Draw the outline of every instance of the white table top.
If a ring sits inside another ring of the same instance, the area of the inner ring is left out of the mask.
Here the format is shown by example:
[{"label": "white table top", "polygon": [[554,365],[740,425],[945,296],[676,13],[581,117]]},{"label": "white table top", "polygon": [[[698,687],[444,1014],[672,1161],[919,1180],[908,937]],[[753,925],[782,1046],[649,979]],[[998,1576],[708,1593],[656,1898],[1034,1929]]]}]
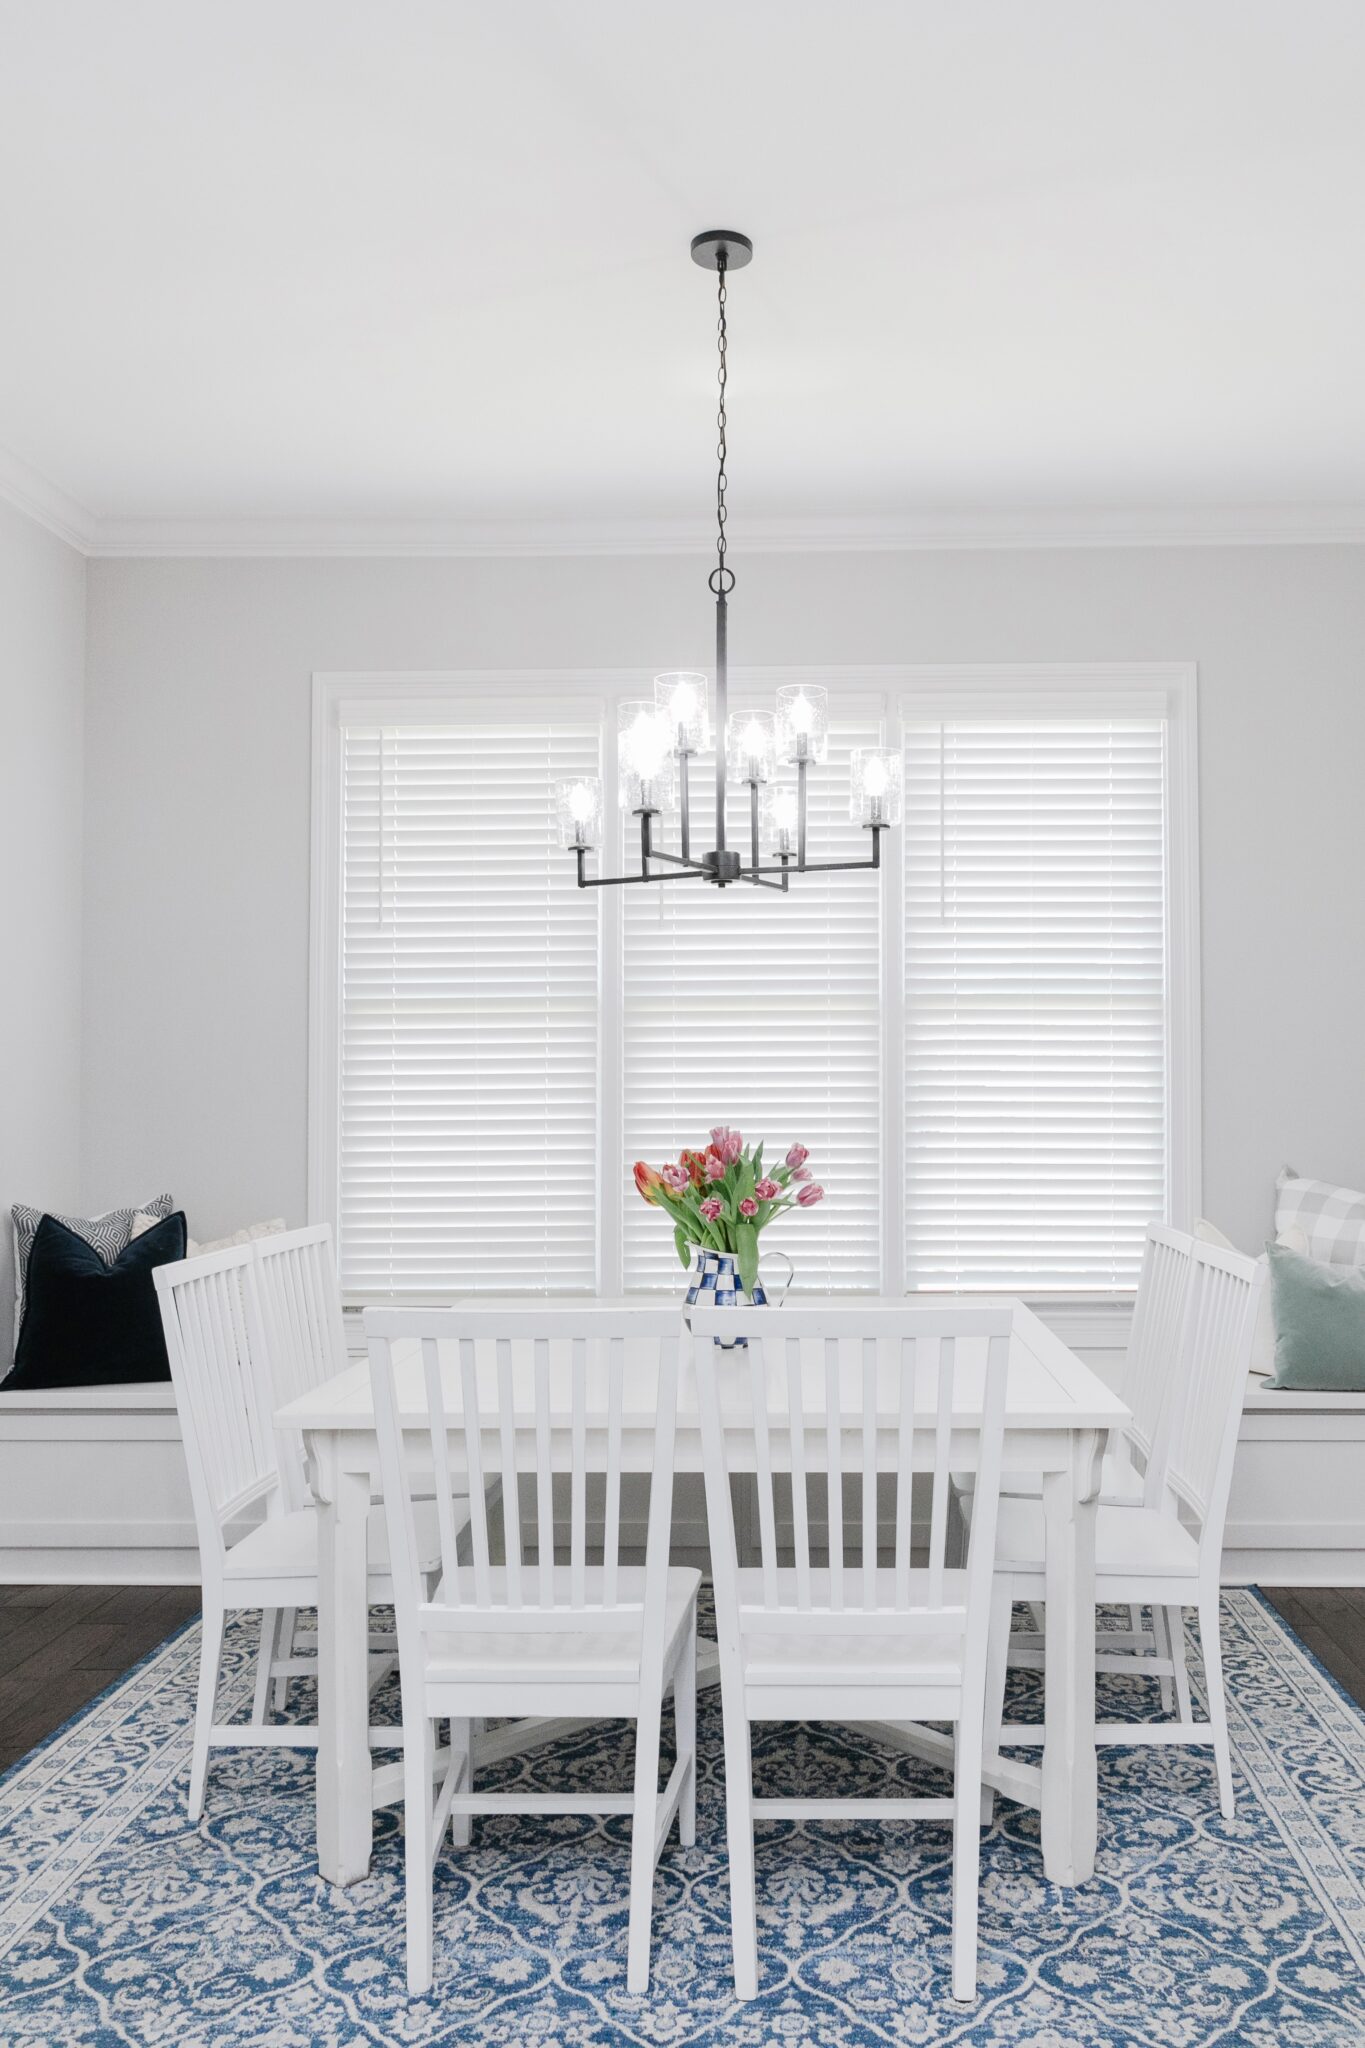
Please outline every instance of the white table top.
[{"label": "white table top", "polygon": [[[1022,1303],[1011,1301],[1014,1316],[1006,1408],[1006,1431],[1108,1430],[1127,1422],[1130,1413],[1120,1398]],[[374,1426],[368,1362],[363,1359],[278,1410],[275,1420],[283,1428],[330,1433],[370,1433]],[[577,1297],[483,1297],[454,1304],[483,1312],[583,1307],[657,1310],[663,1304],[650,1297],[608,1302]],[[400,1416],[418,1426],[425,1420],[426,1407],[415,1344],[408,1358],[395,1346]],[[977,1376],[966,1339],[959,1344],[957,1414],[965,1424],[980,1407],[972,1388]],[[1000,1297],[936,1297],[920,1304],[941,1314],[956,1305],[968,1309],[1005,1306]],[[680,1389],[679,1430],[696,1428],[696,1397],[689,1370],[685,1365]],[[865,1296],[842,1297],[846,1307],[905,1308],[912,1324],[915,1300],[906,1298],[881,1299]],[[450,1413],[458,1413],[459,1399],[454,1359],[442,1362]],[[801,1293],[801,1307],[837,1308],[840,1299]],[[638,1414],[653,1415],[647,1391],[642,1386]],[[927,1376],[923,1406],[926,1417],[934,1411]],[[637,1405],[627,1394],[627,1427]]]}]

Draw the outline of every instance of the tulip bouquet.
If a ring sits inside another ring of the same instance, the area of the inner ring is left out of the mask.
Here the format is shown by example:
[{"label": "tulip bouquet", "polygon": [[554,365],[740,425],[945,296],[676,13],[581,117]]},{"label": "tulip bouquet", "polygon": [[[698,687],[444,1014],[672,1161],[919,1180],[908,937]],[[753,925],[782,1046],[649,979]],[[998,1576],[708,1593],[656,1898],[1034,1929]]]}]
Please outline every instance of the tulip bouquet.
[{"label": "tulip bouquet", "polygon": [[644,1201],[663,1210],[673,1219],[675,1244],[682,1267],[690,1267],[693,1247],[734,1255],[744,1289],[751,1293],[757,1276],[759,1233],[782,1212],[794,1206],[808,1208],[823,1200],[825,1190],[812,1179],[806,1147],[793,1143],[780,1165],[764,1167],[764,1145],[746,1146],[740,1133],[725,1125],[712,1128],[707,1144],[699,1150],[683,1150],[677,1163],[670,1162],[657,1170],[640,1160],[634,1167],[635,1184]]}]

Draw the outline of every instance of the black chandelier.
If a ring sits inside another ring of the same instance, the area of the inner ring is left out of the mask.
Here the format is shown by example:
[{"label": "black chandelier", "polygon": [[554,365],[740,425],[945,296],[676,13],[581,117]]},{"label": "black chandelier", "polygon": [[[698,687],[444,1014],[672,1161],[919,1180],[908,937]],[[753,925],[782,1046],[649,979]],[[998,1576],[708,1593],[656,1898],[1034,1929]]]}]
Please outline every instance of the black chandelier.
[{"label": "black chandelier", "polygon": [[[851,751],[850,817],[872,833],[870,856],[861,860],[811,861],[807,849],[807,778],[810,765],[824,765],[828,751],[828,691],[802,682],[777,689],[775,711],[728,714],[727,601],[736,579],[727,562],[727,277],[751,262],[752,242],[742,233],[716,230],[697,235],[691,242],[692,261],[718,274],[717,562],[707,581],[715,600],[715,680],[716,748],[714,846],[698,858],[691,851],[689,762],[710,744],[708,677],[702,672],[672,672],[655,677],[653,700],[625,702],[618,707],[619,805],[640,820],[640,872],[615,876],[588,876],[586,855],[601,844],[603,829],[602,785],[597,777],[582,777],[554,785],[561,844],[576,855],[578,884],[581,888],[691,879],[703,879],[723,888],[735,882],[787,891],[791,874],[880,868],[881,833],[900,819],[901,765],[899,753],[879,746]],[[749,862],[726,844],[726,779],[749,784]],[[675,854],[654,843],[655,820],[677,809],[680,851]],[[777,781],[777,769],[795,767],[795,786]],[[764,844],[776,858],[763,859]]]}]

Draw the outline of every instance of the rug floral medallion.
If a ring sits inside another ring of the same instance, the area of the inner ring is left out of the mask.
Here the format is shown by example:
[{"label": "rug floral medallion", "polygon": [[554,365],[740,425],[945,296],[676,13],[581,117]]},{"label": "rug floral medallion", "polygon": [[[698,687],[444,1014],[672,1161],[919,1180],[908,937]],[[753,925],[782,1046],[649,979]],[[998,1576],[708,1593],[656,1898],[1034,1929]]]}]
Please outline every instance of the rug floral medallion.
[{"label": "rug floral medallion", "polygon": [[[497,2048],[706,2048],[723,2043],[743,2048],[945,2048],[958,2042],[1084,2048],[1362,2048],[1365,2027],[1365,1721],[1257,1594],[1230,1592],[1223,1601],[1239,1809],[1233,1823],[1220,1820],[1208,1752],[1144,1747],[1100,1753],[1100,1847],[1093,1881],[1065,1891],[1043,1879],[1035,1814],[1003,1801],[982,1846],[980,1991],[970,2008],[948,1998],[950,1842],[941,1824],[765,1824],[757,1849],[761,1996],[740,2005],[731,1984],[718,1693],[703,1692],[698,1844],[666,1847],[656,1881],[652,1985],[645,2000],[625,1994],[628,1821],[499,1817],[476,1822],[471,1850],[444,1849],[436,1868],[436,1984],[429,1996],[408,2000],[404,1975],[401,1812],[378,1813],[370,1879],[340,1892],[316,1875],[311,1757],[295,1750],[218,1752],[202,1823],[184,1818],[198,1629],[177,1635],[0,1783],[0,2044],[126,2044],[126,2048],[331,2048],[495,2044]],[[771,1794],[941,1790],[932,1768],[836,1728],[756,1730],[758,1790]],[[633,1740],[613,1722],[502,1764],[489,1778],[559,1788],[628,1787]],[[1159,1711],[1154,1684],[1125,1677],[1101,1679],[1104,1718],[1143,1718]],[[229,1632],[227,1697],[248,1700],[256,1634],[244,1621]],[[1011,1718],[1038,1717],[1038,1679],[1017,1673]],[[312,1702],[300,1684],[294,1709],[305,1719]]]}]

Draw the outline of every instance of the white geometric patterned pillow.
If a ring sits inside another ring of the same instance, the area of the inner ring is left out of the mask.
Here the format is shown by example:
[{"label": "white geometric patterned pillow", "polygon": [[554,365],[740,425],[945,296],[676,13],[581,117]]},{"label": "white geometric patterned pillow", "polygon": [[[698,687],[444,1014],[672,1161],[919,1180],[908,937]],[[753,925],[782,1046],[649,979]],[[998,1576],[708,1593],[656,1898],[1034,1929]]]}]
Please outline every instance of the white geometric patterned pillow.
[{"label": "white geometric patterned pillow", "polygon": [[27,1265],[35,1234],[44,1214],[53,1213],[58,1221],[92,1247],[106,1265],[112,1265],[129,1242],[135,1215],[141,1211],[162,1220],[173,1212],[174,1202],[171,1194],[163,1194],[151,1201],[111,1211],[92,1219],[71,1217],[20,1205],[13,1206],[15,1288],[14,1341],[17,1347],[23,1308]]},{"label": "white geometric patterned pillow", "polygon": [[1295,1226],[1308,1238],[1308,1255],[1318,1262],[1352,1268],[1365,1265],[1365,1192],[1302,1178],[1287,1166],[1277,1178],[1276,1234]]}]

